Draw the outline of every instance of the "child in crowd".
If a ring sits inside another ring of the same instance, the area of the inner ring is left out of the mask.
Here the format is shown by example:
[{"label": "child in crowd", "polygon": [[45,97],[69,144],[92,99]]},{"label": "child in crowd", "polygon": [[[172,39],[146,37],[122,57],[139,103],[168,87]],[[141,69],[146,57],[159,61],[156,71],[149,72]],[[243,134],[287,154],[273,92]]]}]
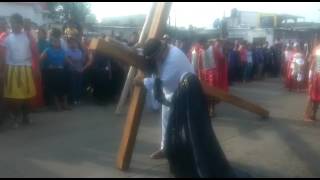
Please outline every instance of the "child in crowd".
[{"label": "child in crowd", "polygon": [[243,76],[244,82],[247,82],[252,79],[250,77],[252,71],[253,63],[253,55],[252,48],[251,44],[248,44],[247,48],[246,59],[246,63],[244,67],[244,78]]},{"label": "child in crowd", "polygon": [[[42,77],[43,94],[44,100],[46,105],[48,105],[52,102],[50,102],[48,86],[47,78],[48,62],[49,61],[42,61],[40,64],[41,73]],[[45,29],[40,27],[38,30],[38,42],[37,44],[39,53],[42,54],[48,47],[49,49],[50,44],[47,40],[47,33]]]},{"label": "child in crowd", "polygon": [[61,109],[65,110],[69,110],[71,108],[68,106],[67,97],[67,92],[68,82],[67,80],[65,67],[68,62],[67,56],[66,55],[64,51],[61,47],[60,41],[61,35],[61,31],[57,29],[53,29],[50,35],[50,47],[45,50],[42,54],[40,59],[42,60],[40,61],[47,61],[48,68],[47,73],[47,78],[46,76],[50,96],[53,97],[57,110],[60,111]]},{"label": "child in crowd", "polygon": [[72,100],[74,104],[75,105],[79,104],[83,86],[82,85],[82,74],[84,66],[85,61],[84,54],[80,49],[79,44],[76,38],[72,36],[70,37],[69,37],[67,41],[68,43],[68,49],[66,52],[67,57],[70,61],[71,79],[71,84],[70,82],[71,88],[71,92]]}]

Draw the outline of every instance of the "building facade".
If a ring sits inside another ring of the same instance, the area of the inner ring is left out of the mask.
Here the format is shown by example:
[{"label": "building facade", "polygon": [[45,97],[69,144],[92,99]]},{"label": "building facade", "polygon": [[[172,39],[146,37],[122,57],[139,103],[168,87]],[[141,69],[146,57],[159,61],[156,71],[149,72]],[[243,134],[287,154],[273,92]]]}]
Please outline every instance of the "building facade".
[{"label": "building facade", "polygon": [[224,19],[227,21],[228,37],[230,39],[240,39],[245,40],[251,43],[263,40],[268,41],[270,45],[274,43],[278,38],[285,42],[292,41],[309,41],[311,37],[310,33],[315,31],[315,29],[319,29],[319,24],[313,23],[305,23],[303,17],[284,14],[278,14],[266,13],[243,11],[239,11],[235,9],[231,11],[231,16]]}]

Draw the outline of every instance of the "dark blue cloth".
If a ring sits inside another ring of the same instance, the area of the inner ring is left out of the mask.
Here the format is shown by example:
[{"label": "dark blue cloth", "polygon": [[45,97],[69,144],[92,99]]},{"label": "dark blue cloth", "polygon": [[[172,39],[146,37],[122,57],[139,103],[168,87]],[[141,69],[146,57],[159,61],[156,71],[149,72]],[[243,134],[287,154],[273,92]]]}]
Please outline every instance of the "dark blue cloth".
[{"label": "dark blue cloth", "polygon": [[[42,54],[46,49],[50,47],[50,43],[48,41],[41,39],[40,39],[37,44],[39,53]],[[48,67],[47,61],[43,61],[40,66],[41,66],[41,69],[44,69]]]},{"label": "dark blue cloth", "polygon": [[240,64],[240,55],[239,51],[235,50],[230,50],[229,52],[228,59],[229,63],[228,65],[229,81],[230,83],[234,81],[239,80],[240,77],[241,79],[241,75],[239,70]]},{"label": "dark blue cloth", "polygon": [[64,67],[65,64],[65,60],[66,56],[64,51],[60,47],[59,49],[50,47],[45,50],[47,55],[47,60],[46,58],[47,64],[47,66],[50,68],[60,68]]},{"label": "dark blue cloth", "polygon": [[72,99],[74,101],[79,101],[81,97],[83,90],[82,77],[83,79],[82,73],[76,71],[72,71],[71,78],[71,91],[72,95],[71,93]]}]

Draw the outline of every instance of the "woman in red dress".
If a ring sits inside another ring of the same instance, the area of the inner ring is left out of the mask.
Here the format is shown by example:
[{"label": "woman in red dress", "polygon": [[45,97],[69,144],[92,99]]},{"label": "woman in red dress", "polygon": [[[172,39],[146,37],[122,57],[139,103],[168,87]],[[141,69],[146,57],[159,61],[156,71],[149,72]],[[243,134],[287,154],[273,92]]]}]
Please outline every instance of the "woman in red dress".
[{"label": "woman in red dress", "polygon": [[228,79],[228,69],[227,60],[223,52],[222,43],[220,40],[216,40],[214,44],[213,56],[215,61],[217,73],[217,83],[216,87],[226,92],[228,92],[229,88]]},{"label": "woman in red dress", "polygon": [[[216,63],[214,55],[214,49],[213,45],[212,45],[208,47],[209,43],[204,39],[200,39],[191,49],[189,53],[189,58],[200,81],[208,85],[213,87],[217,87],[218,85],[218,77]],[[214,114],[214,107],[217,102],[215,99],[210,99],[209,102],[209,108],[210,114],[213,118]]]},{"label": "woman in red dress", "polygon": [[308,86],[309,98],[308,103],[305,114],[305,121],[310,121],[312,122],[316,120],[316,113],[319,105],[320,99],[320,45],[318,42],[318,44],[314,49],[310,57],[310,61],[309,80],[309,88]]},{"label": "woman in red dress", "polygon": [[204,40],[200,40],[200,41],[194,44],[191,49],[188,55],[190,60],[190,63],[193,65],[195,73],[197,74],[200,81],[205,81],[205,74],[203,70],[203,64],[204,62],[206,49],[205,48],[205,42]]},{"label": "woman in red dress", "polygon": [[3,99],[3,88],[4,76],[5,58],[5,49],[1,44],[3,44],[8,34],[7,31],[7,24],[5,19],[3,18],[1,18],[0,20],[0,112],[2,117],[2,113],[5,113]]},{"label": "woman in red dress", "polygon": [[285,71],[285,76],[284,78],[285,82],[285,86],[290,92],[293,88],[293,85],[292,70],[291,66],[293,58],[293,54],[295,53],[290,44],[285,51],[285,63],[284,67]]},{"label": "woman in red dress", "polygon": [[33,74],[36,90],[36,96],[32,99],[30,103],[31,107],[33,110],[41,107],[44,106],[43,89],[42,85],[42,81],[40,67],[40,63],[39,59],[40,55],[38,51],[38,49],[36,41],[33,35],[32,36],[31,21],[28,19],[24,19],[24,30],[27,34],[30,42],[30,46],[32,54],[32,68]]}]

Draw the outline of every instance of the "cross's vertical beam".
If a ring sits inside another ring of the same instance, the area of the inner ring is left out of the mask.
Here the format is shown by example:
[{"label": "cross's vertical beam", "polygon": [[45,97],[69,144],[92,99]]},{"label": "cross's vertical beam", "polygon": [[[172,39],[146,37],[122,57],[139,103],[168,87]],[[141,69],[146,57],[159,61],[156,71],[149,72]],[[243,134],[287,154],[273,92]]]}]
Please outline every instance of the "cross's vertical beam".
[{"label": "cross's vertical beam", "polygon": [[[130,88],[131,88],[134,77],[134,76],[137,72],[137,70],[135,67],[131,66],[128,72],[127,76],[123,89],[121,93],[120,99],[117,106],[115,113],[118,114],[120,114],[126,101],[126,99],[129,93]],[[143,45],[148,35],[151,24],[153,19],[155,7],[155,3],[154,2],[146,18],[145,22],[141,31],[140,36],[138,41],[138,45]]]},{"label": "cross's vertical beam", "polygon": [[[134,86],[133,92],[128,113],[120,147],[118,154],[117,163],[117,167],[121,170],[128,170],[131,160],[132,154],[134,147],[139,126],[144,104],[145,94],[146,93],[144,88],[139,86]],[[165,29],[166,23],[171,7],[171,3],[167,2],[157,2],[155,5],[154,13],[151,25],[149,31],[147,39],[152,38],[159,38],[163,33]],[[140,70],[138,73],[143,74]]]}]

